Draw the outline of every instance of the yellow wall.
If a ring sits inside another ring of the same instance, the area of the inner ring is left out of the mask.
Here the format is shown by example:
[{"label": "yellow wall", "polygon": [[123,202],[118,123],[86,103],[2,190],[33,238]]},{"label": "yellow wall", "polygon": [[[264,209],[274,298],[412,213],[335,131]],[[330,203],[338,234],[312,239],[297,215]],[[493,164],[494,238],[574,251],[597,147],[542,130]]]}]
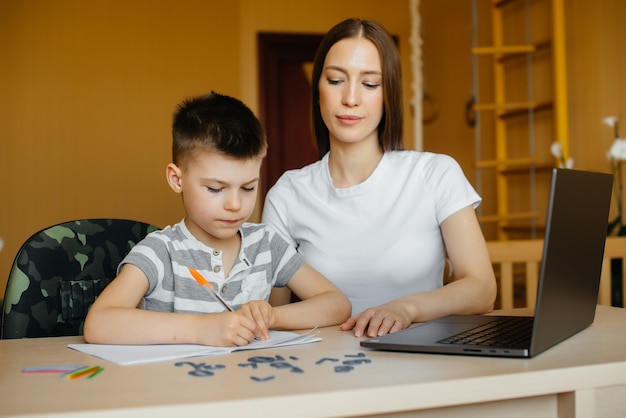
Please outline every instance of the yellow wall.
[{"label": "yellow wall", "polygon": [[0,235],[6,244],[0,254],[0,289],[4,289],[13,258],[24,240],[39,229],[64,220],[94,217],[116,217],[138,219],[162,226],[176,222],[184,216],[179,199],[166,185],[164,171],[170,159],[170,124],[175,105],[183,98],[213,89],[240,98],[256,111],[258,107],[256,32],[261,31],[324,33],[334,24],[347,17],[376,18],[400,39],[407,90],[410,82],[409,65],[409,1],[347,0],[286,1],[226,0],[1,0],[0,5],[0,164],[4,172],[0,186]]},{"label": "yellow wall", "polygon": [[567,39],[570,130],[570,145],[572,155],[578,168],[601,171],[611,171],[605,155],[612,142],[612,130],[600,122],[603,118],[609,116],[620,116],[621,137],[626,139],[626,28],[625,24],[626,12],[626,0],[566,0]]},{"label": "yellow wall", "polygon": [[214,88],[228,94],[239,95],[239,54],[234,46],[239,36],[237,23],[238,3],[197,1],[169,2],[112,0],[91,2],[79,0],[41,0],[33,1],[10,0],[0,2],[0,55],[4,61],[0,68],[0,164],[5,170],[4,181],[0,182],[0,235],[5,239],[5,248],[0,254],[0,289],[4,287],[10,264],[22,241],[38,229],[64,220],[93,217],[119,217],[143,220],[162,226],[183,217],[179,201],[164,182],[164,170],[170,155],[170,121],[174,106],[182,97]]},{"label": "yellow wall", "polygon": [[424,142],[424,150],[446,153],[454,157],[465,169],[466,174],[472,182],[475,176],[473,171],[474,153],[474,131],[466,122],[465,103],[473,92],[472,73],[472,59],[470,55],[472,29],[471,12],[472,1],[444,0],[422,0],[420,9],[422,22],[423,46],[423,88],[430,98],[423,105],[424,118],[433,118],[426,122],[423,128]]}]

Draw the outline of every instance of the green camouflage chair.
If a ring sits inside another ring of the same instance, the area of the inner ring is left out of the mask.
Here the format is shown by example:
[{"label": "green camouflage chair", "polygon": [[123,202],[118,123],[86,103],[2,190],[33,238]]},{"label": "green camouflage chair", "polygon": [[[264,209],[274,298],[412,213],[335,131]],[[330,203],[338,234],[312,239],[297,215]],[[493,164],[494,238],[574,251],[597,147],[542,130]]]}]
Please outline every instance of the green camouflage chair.
[{"label": "green camouflage chair", "polygon": [[9,277],[3,303],[0,339],[76,335],[82,335],[84,319],[89,308],[97,296],[115,276],[118,264],[134,245],[158,227],[137,221],[117,219],[86,219],[66,222],[41,230],[29,238],[17,253]]}]

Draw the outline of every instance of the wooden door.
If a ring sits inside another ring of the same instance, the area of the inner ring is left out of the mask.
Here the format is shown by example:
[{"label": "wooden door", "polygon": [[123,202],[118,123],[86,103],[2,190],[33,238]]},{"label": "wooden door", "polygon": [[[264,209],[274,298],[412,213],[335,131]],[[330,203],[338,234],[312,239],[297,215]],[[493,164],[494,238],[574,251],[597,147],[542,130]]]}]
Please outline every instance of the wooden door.
[{"label": "wooden door", "polygon": [[262,170],[261,195],[261,205],[268,190],[286,170],[302,167],[318,159],[317,149],[312,135],[310,102],[311,90],[310,77],[314,56],[323,35],[283,33],[258,33],[260,118],[267,132],[269,148]]}]

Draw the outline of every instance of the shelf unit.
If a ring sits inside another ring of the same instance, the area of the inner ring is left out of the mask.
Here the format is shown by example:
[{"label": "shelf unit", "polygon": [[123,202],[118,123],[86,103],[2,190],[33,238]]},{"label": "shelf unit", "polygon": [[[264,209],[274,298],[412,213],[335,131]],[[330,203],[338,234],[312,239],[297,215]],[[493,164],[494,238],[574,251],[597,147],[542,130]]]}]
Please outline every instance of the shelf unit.
[{"label": "shelf unit", "polygon": [[548,197],[551,169],[558,163],[550,153],[552,142],[559,142],[565,159],[569,152],[565,39],[563,0],[473,0],[472,35],[473,96],[474,102],[472,110],[475,117],[475,155],[476,187],[484,200],[479,211],[479,219],[488,239],[534,238],[542,236]]}]

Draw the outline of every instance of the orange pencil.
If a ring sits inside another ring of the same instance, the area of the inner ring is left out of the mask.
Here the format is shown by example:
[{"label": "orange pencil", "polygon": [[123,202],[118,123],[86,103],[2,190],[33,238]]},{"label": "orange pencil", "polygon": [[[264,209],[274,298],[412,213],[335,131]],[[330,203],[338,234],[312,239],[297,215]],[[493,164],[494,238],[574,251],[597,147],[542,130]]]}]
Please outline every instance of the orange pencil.
[{"label": "orange pencil", "polygon": [[234,309],[218,294],[210,283],[196,270],[190,266],[189,270],[191,274],[198,283],[202,286],[206,287],[215,298],[229,311],[234,312]]}]

